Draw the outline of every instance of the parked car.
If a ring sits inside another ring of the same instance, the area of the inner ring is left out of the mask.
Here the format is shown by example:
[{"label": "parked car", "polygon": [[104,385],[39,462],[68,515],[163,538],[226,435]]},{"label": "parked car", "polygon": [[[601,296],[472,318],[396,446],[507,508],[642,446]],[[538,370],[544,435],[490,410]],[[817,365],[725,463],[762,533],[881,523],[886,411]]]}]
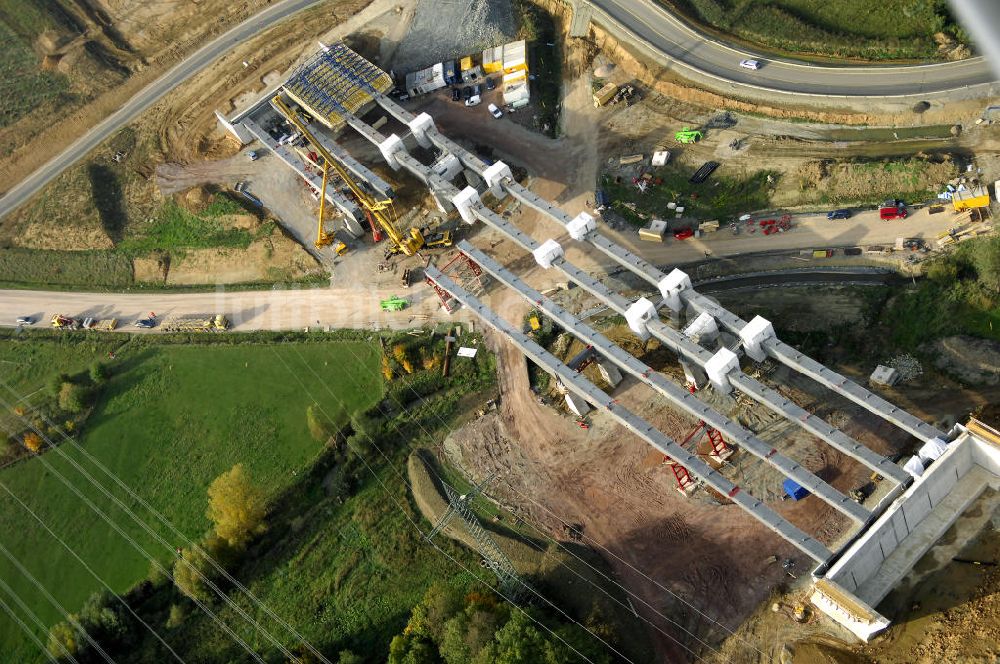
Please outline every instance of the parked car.
[{"label": "parked car", "polygon": [[135,327],[143,329],[150,329],[154,327],[156,323],[155,319],[151,318],[145,319],[140,319],[135,322]]},{"label": "parked car", "polygon": [[247,155],[250,161],[255,161],[259,158],[259,154],[256,150],[252,150],[247,153]]},{"label": "parked car", "polygon": [[473,87],[473,96],[481,96],[482,92],[482,86],[478,84]]},{"label": "parked car", "polygon": [[461,91],[457,88],[452,88],[451,92],[451,96],[452,100],[456,102],[460,101],[462,96]]},{"label": "parked car", "polygon": [[16,325],[33,325],[35,322],[34,318],[30,316],[19,316],[16,320]]},{"label": "parked car", "polygon": [[485,80],[486,88],[491,91],[496,89],[496,83],[493,77],[487,77]]},{"label": "parked car", "polygon": [[829,212],[827,215],[828,220],[837,220],[846,219],[850,218],[852,214],[849,209],[840,209]]},{"label": "parked car", "polygon": [[488,104],[488,109],[491,114],[494,118],[499,119],[503,116],[503,112],[494,104]]},{"label": "parked car", "polygon": [[751,59],[745,59],[740,61],[739,65],[740,67],[752,70],[756,70],[760,69],[761,65],[759,61]]},{"label": "parked car", "polygon": [[478,95],[474,95],[469,98],[464,102],[467,107],[475,106],[481,104],[481,97]]},{"label": "parked car", "polygon": [[472,86],[467,86],[465,87],[464,87],[462,92],[464,99],[468,100],[469,99],[473,96]]}]

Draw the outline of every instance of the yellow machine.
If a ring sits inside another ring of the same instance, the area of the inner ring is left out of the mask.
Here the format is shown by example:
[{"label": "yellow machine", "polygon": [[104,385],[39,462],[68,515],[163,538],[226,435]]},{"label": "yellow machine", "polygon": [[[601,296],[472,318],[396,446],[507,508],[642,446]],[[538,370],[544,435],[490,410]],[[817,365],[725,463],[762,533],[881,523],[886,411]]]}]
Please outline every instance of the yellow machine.
[{"label": "yellow machine", "polygon": [[[325,186],[328,167],[332,167],[338,175],[348,186],[361,206],[375,219],[393,244],[387,253],[401,253],[407,256],[415,255],[426,244],[423,236],[418,229],[411,229],[408,235],[402,234],[397,228],[387,212],[391,212],[391,200],[378,200],[373,197],[358,184],[344,166],[339,163],[309,130],[300,117],[281,98],[278,94],[271,100],[274,105],[303,135],[313,146],[324,161],[324,189],[321,193],[321,211],[322,202],[325,198]],[[319,226],[317,245],[324,234],[321,216]]]}]

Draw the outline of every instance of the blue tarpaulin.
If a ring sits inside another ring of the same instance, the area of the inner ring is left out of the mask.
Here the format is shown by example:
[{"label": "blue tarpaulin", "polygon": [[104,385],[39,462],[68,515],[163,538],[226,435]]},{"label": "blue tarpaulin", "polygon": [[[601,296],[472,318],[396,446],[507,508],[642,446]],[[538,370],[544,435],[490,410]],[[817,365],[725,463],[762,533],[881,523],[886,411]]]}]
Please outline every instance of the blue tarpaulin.
[{"label": "blue tarpaulin", "polygon": [[783,486],[784,490],[789,497],[796,501],[800,500],[809,495],[809,491],[791,479],[784,479]]}]

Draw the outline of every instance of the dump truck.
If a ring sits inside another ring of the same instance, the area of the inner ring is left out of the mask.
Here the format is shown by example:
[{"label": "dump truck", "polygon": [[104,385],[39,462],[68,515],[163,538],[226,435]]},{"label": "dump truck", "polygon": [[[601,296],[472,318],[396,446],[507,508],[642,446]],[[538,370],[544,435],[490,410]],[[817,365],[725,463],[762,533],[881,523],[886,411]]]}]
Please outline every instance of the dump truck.
[{"label": "dump truck", "polygon": [[618,86],[613,83],[608,83],[593,94],[593,101],[595,108],[598,107],[604,106],[614,98],[618,91]]},{"label": "dump truck", "polygon": [[710,221],[700,222],[698,229],[702,234],[707,233],[719,231],[720,223],[718,220],[708,220]]},{"label": "dump truck", "polygon": [[108,319],[96,319],[89,317],[83,321],[83,329],[102,331],[112,331],[116,329],[118,323],[117,319],[112,318]]},{"label": "dump truck", "polygon": [[990,197],[986,187],[979,186],[974,188],[957,191],[952,195],[952,202],[956,212],[972,209],[985,207],[989,207],[990,203]]},{"label": "dump truck", "polygon": [[81,323],[74,318],[60,314],[55,314],[51,320],[51,324],[53,328],[62,329],[78,329]]},{"label": "dump truck", "polygon": [[401,311],[408,306],[408,301],[404,298],[394,295],[380,302],[381,310],[389,312],[394,312]]},{"label": "dump truck", "polygon": [[176,318],[166,320],[161,325],[161,329],[168,332],[220,332],[229,329],[230,323],[226,316],[219,314],[214,316],[206,317]]}]

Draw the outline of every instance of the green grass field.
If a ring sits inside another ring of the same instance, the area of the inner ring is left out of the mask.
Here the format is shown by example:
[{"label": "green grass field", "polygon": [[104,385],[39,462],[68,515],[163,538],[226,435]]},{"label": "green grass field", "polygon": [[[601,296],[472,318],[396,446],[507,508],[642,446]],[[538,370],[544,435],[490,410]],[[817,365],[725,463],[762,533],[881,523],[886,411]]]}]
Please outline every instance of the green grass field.
[{"label": "green grass field", "polygon": [[934,0],[885,0],[876,4],[865,0],[840,0],[833,2],[822,0],[657,0],[663,5],[677,10],[698,22],[742,40],[781,52],[812,54],[838,58],[855,58],[875,60],[894,59],[934,59],[938,57],[934,33],[943,31],[957,35],[960,41],[964,41],[964,34],[952,22],[945,3]]},{"label": "green grass field", "polygon": [[[205,489],[214,477],[241,461],[253,478],[273,495],[288,487],[323,449],[307,430],[305,412],[314,399],[330,411],[342,400],[346,414],[369,407],[382,394],[377,345],[357,342],[327,342],[232,346],[217,344],[185,346],[145,342],[121,347],[111,365],[113,372],[80,439],[85,449],[165,515],[188,536],[198,537],[207,529]],[[148,574],[150,564],[53,475],[57,469],[124,528],[145,550],[167,562],[174,557],[83,479],[58,452],[51,451],[0,472],[0,481],[23,500],[116,591],[121,593]],[[87,596],[101,585],[0,488],[0,532],[18,534],[4,539],[5,546],[71,611],[77,611]],[[0,365],[4,379],[22,395],[40,389],[55,371],[82,371],[95,359],[105,359],[109,345],[122,341],[73,343],[56,341],[0,342]],[[0,640],[4,661],[33,662],[44,658],[5,614],[0,617]],[[25,598],[46,624],[56,623],[62,616],[5,560],[0,559],[0,576]],[[74,448],[67,444],[59,449],[108,485],[112,483]],[[156,528],[173,546],[183,544],[162,525]]]}]

